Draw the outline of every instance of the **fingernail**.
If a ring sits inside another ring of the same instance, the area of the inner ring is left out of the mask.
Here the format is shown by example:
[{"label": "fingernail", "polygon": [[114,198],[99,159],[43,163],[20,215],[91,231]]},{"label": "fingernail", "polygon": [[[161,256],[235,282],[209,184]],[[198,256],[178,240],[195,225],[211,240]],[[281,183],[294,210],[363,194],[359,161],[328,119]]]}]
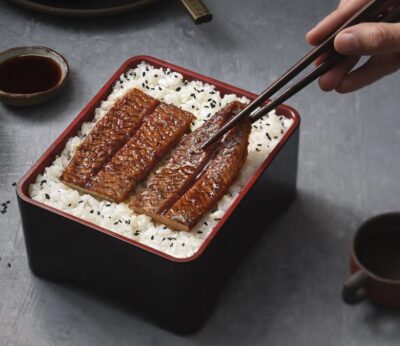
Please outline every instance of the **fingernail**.
[{"label": "fingernail", "polygon": [[338,40],[335,45],[339,53],[348,54],[352,53],[357,51],[358,47],[358,41],[356,37],[353,33],[343,33],[338,36]]}]

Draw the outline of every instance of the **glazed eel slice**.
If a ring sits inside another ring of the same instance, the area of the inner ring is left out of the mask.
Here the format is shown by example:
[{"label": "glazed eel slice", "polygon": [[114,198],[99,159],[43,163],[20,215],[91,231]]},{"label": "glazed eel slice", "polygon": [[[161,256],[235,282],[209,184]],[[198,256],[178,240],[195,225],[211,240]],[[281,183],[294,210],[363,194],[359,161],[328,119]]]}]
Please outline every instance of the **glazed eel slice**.
[{"label": "glazed eel slice", "polygon": [[157,216],[156,220],[174,229],[184,231],[188,231],[195,226],[198,222],[211,208],[215,206],[236,179],[247,157],[247,149],[249,136],[251,129],[251,125],[249,120],[245,119],[242,123],[238,125],[225,135],[223,141],[219,143],[216,153],[209,163],[190,189],[183,194],[165,214]]},{"label": "glazed eel slice", "polygon": [[205,151],[200,149],[201,145],[213,134],[217,132],[227,121],[246,106],[239,102],[232,102],[217,113],[196,130],[184,137],[178,146],[173,152],[169,160],[156,174],[148,183],[147,187],[144,191],[133,197],[129,206],[136,212],[145,214],[155,219],[168,210],[193,183],[208,162],[215,151],[216,145],[210,147]]},{"label": "glazed eel slice", "polygon": [[178,108],[173,105],[161,103],[152,114],[146,116],[143,123],[130,139],[126,143],[98,173],[93,179],[86,184],[86,188],[91,194],[101,198],[117,202],[125,200],[137,185],[137,183],[144,179],[164,155],[174,147],[189,129],[191,122],[195,119],[193,115]]},{"label": "glazed eel slice", "polygon": [[144,117],[153,112],[160,102],[137,89],[132,89],[116,101],[114,105],[97,123],[77,149],[72,159],[61,176],[61,181],[70,186],[79,190],[85,187],[85,185],[103,166],[128,140],[140,126]]}]

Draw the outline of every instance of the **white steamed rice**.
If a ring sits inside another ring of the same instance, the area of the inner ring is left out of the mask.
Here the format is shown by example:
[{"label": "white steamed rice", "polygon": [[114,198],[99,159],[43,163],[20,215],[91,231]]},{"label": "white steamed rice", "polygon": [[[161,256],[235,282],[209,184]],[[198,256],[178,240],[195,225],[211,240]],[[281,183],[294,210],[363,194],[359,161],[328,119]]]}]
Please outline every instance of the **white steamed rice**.
[{"label": "white steamed rice", "polygon": [[247,160],[236,183],[230,187],[229,191],[219,202],[217,207],[206,215],[200,223],[190,232],[181,232],[172,230],[162,224],[154,223],[151,218],[145,215],[135,213],[124,203],[114,203],[97,199],[88,194],[83,194],[63,184],[59,179],[63,171],[86,134],[92,129],[97,121],[114,105],[115,101],[131,88],[138,88],[155,98],[175,105],[194,114],[198,118],[192,125],[192,131],[198,127],[213,114],[232,101],[236,100],[246,103],[250,102],[245,98],[240,98],[235,95],[222,95],[215,90],[215,86],[196,81],[189,82],[184,80],[182,75],[169,70],[157,69],[143,62],[135,68],[122,75],[109,96],[96,110],[94,119],[90,122],[83,124],[78,135],[69,139],[63,151],[43,173],[37,177],[36,182],[30,186],[30,195],[33,199],[100,226],[178,258],[186,258],[195,254],[217,223],[238,195],[240,191],[260,165],[264,161],[294,121],[278,115],[273,112],[253,125],[249,143]]}]

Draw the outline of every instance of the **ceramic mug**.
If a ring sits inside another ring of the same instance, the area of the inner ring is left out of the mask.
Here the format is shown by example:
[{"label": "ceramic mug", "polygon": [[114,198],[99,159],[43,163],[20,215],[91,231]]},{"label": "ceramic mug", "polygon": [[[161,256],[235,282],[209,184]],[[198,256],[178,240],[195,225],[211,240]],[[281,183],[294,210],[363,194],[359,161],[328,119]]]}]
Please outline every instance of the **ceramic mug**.
[{"label": "ceramic mug", "polygon": [[358,230],[354,236],[351,251],[350,270],[352,274],[343,285],[342,294],[343,301],[348,304],[356,304],[366,299],[374,303],[386,306],[395,307],[400,307],[400,213],[387,213],[375,217],[365,222]]}]

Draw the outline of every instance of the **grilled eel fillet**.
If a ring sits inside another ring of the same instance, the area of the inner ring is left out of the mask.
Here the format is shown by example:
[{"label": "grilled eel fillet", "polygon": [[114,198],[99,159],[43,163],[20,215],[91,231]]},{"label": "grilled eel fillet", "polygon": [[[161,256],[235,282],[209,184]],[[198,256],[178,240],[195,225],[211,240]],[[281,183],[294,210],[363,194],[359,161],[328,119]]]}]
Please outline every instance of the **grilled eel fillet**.
[{"label": "grilled eel fillet", "polygon": [[189,129],[194,117],[191,113],[183,111],[173,105],[161,103],[152,114],[146,116],[141,126],[126,143],[98,173],[95,177],[86,184],[87,192],[104,199],[120,202],[126,199],[135,188],[138,182],[144,179],[164,155],[172,149]]},{"label": "grilled eel fillet", "polygon": [[[212,167],[216,167],[213,163],[217,157],[215,153],[221,151],[221,142],[210,147],[205,151],[200,149],[201,145],[213,134],[217,132],[229,119],[246,106],[238,102],[233,102],[228,105],[206,122],[199,128],[184,138],[179,145],[173,152],[170,159],[165,166],[161,168],[151,180],[145,190],[133,198],[129,206],[137,212],[146,214],[157,220],[177,229],[188,230],[197,222],[198,217],[195,217],[196,221],[184,225],[174,221],[176,216],[166,217],[171,208],[183,197],[185,193],[197,185],[201,178],[198,178],[199,174],[206,180],[208,175],[204,175]],[[212,200],[203,205],[211,204],[210,208],[217,202],[222,195],[216,193]],[[236,161],[238,167],[242,165],[240,158],[247,155],[243,153],[241,157],[232,158],[232,169]],[[242,131],[242,137],[246,154],[247,148],[248,134]],[[227,181],[226,176],[219,186],[218,191],[224,191],[229,187],[230,183],[223,189],[223,182]],[[227,146],[225,139],[230,138],[232,131],[229,136],[225,136],[223,143]],[[217,174],[217,168],[214,168],[214,173]],[[201,213],[202,216],[208,209]],[[204,182],[201,186],[205,187]]]},{"label": "grilled eel fillet", "polygon": [[157,218],[158,221],[171,227],[178,230],[187,231],[194,227],[199,220],[219,201],[237,177],[247,157],[248,138],[250,133],[251,127],[251,123],[247,120],[228,133],[220,144],[215,155],[192,187],[183,194],[166,213]]},{"label": "grilled eel fillet", "polygon": [[76,189],[81,190],[90,179],[92,179],[103,166],[128,140],[140,126],[145,116],[152,113],[160,102],[137,89],[132,89],[122,97],[116,101],[115,105],[103,116],[89,133],[85,139],[77,149],[72,159],[60,178],[62,182]]}]

